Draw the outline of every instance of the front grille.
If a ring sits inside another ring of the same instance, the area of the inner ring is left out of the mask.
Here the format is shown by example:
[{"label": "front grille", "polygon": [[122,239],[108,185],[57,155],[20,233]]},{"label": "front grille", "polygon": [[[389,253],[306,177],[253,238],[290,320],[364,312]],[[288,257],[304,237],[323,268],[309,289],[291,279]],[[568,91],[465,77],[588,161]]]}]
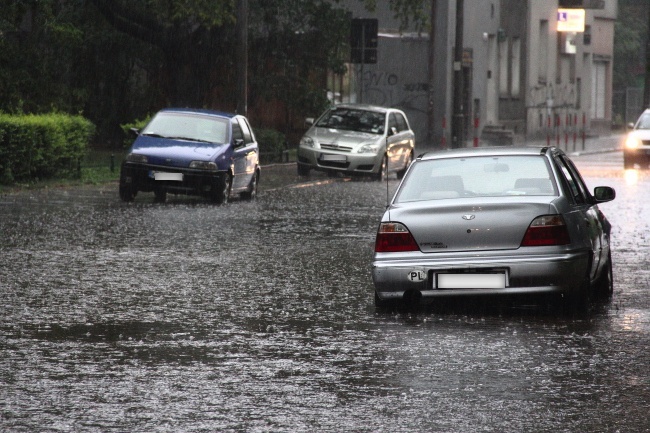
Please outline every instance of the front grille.
[{"label": "front grille", "polygon": [[342,152],[348,152],[348,153],[352,151],[352,147],[345,146],[341,146],[336,144],[325,144],[321,143],[320,146],[322,149],[339,151]]}]

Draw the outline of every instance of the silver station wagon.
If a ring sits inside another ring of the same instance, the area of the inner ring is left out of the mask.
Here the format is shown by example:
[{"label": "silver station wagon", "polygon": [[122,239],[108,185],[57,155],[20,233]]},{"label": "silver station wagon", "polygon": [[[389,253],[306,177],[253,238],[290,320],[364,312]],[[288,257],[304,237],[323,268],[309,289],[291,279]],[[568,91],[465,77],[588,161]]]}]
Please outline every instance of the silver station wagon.
[{"label": "silver station wagon", "polygon": [[404,112],[398,109],[359,104],[340,104],[329,109],[315,122],[308,121],[312,125],[302,138],[298,150],[298,175],[307,176],[312,169],[332,174],[341,173],[356,175],[369,175],[380,181],[390,173],[396,173],[400,179],[413,159],[415,137]]},{"label": "silver station wagon", "polygon": [[572,307],[585,307],[594,292],[611,295],[613,289],[610,244],[610,225],[597,204],[615,199],[615,190],[606,186],[596,187],[591,194],[574,164],[561,149],[501,147],[468,149],[426,154],[417,158],[406,173],[382,219],[377,232],[372,270],[376,306],[381,307],[401,301],[418,302],[443,296],[529,294],[557,293],[569,300]]}]

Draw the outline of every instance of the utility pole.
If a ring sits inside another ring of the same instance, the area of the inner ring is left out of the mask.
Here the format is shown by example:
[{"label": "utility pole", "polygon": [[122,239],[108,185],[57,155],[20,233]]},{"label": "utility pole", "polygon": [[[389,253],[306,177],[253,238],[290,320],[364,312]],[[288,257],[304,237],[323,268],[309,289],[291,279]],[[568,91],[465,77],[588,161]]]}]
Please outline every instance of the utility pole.
[{"label": "utility pole", "polygon": [[237,22],[236,26],[237,38],[236,70],[237,74],[237,81],[236,94],[237,104],[236,113],[242,115],[247,116],[247,84],[248,62],[248,0],[237,0]]},{"label": "utility pole", "polygon": [[454,90],[453,107],[452,130],[452,140],[451,147],[456,148],[463,147],[465,142],[464,133],[464,124],[465,112],[463,97],[464,90],[463,75],[463,28],[464,0],[456,0],[456,17],[455,40],[455,51],[453,67],[454,73]]},{"label": "utility pole", "polygon": [[434,137],[435,120],[434,113],[434,106],[435,72],[434,74],[435,62],[435,36],[436,28],[435,24],[436,18],[436,0],[431,0],[429,48],[428,69],[428,95],[427,118],[428,123],[427,128],[427,141],[430,145],[433,141]]},{"label": "utility pole", "polygon": [[650,108],[650,4],[646,7],[648,7],[648,30],[646,38],[646,53],[645,78],[644,83],[643,108]]}]

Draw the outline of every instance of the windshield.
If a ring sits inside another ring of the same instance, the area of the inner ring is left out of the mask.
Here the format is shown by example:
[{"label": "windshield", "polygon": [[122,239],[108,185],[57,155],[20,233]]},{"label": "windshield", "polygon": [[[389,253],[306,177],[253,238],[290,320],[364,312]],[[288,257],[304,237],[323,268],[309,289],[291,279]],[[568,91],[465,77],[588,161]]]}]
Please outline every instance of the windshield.
[{"label": "windshield", "polygon": [[165,138],[182,139],[202,142],[217,143],[224,143],[228,142],[228,120],[212,116],[196,114],[169,112],[165,112],[157,114],[141,133],[143,135],[157,136]]},{"label": "windshield", "polygon": [[418,162],[412,167],[399,192],[395,202],[404,202],[482,196],[494,197],[532,195],[550,196],[557,195],[553,185],[550,169],[545,158],[541,156],[514,156],[484,157],[438,159]]},{"label": "windshield", "polygon": [[384,134],[385,120],[386,114],[384,113],[363,110],[359,109],[343,108],[334,108],[324,115],[315,126],[320,127],[363,132],[377,134]]}]

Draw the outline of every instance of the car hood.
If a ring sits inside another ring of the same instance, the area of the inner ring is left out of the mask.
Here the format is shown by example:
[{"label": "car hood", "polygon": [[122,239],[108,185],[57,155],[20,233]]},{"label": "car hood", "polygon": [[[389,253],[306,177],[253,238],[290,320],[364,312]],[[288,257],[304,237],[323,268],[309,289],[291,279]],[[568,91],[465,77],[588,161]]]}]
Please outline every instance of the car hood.
[{"label": "car hood", "polygon": [[525,233],[531,222],[538,216],[557,213],[553,202],[557,197],[538,197],[524,198],[520,197],[492,199],[466,199],[440,200],[392,205],[384,216],[384,221],[390,220],[404,224],[412,234],[423,253],[500,250],[519,248]]},{"label": "car hood", "polygon": [[630,134],[632,134],[642,141],[650,141],[650,129],[636,129],[630,132]]},{"label": "car hood", "polygon": [[363,132],[329,128],[314,127],[306,134],[316,139],[319,143],[330,144],[335,144],[339,146],[349,147],[353,147],[361,143],[378,140],[383,137],[381,135]]},{"label": "car hood", "polygon": [[224,152],[227,148],[226,144],[214,143],[197,142],[190,140],[182,140],[143,136],[139,136],[136,140],[132,147],[131,152],[144,155],[148,157],[150,163],[154,164],[178,166],[187,166],[190,161],[200,160],[203,161],[214,161],[218,155]]}]

